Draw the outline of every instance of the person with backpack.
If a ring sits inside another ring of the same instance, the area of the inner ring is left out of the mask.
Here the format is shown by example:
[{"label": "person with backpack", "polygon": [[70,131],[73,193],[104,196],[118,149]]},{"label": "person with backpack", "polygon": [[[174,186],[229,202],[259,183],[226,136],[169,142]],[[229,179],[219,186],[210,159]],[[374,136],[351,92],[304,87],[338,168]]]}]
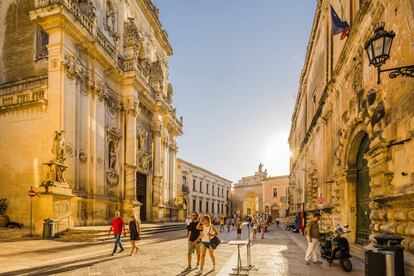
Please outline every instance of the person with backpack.
[{"label": "person with backpack", "polygon": [[212,240],[219,235],[216,229],[212,223],[211,220],[210,216],[206,215],[204,215],[201,221],[197,224],[197,229],[202,231],[201,239],[202,243],[201,249],[200,268],[197,272],[196,275],[202,275],[205,262],[205,258],[207,250],[208,250],[211,259],[213,264],[213,269],[211,270],[215,270],[215,266],[214,245],[212,244]]}]

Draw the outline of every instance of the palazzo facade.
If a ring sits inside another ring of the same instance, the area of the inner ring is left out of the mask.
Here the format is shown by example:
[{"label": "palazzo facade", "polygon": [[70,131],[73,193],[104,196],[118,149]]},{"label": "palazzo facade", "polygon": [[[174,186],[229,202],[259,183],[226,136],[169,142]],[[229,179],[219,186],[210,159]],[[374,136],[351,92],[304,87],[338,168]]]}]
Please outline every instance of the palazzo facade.
[{"label": "palazzo facade", "polygon": [[230,216],[231,212],[231,187],[232,181],[226,179],[210,171],[179,158],[177,158],[177,182],[181,184],[181,189],[183,201],[183,207],[186,211],[186,216],[188,216],[194,211],[198,212],[201,214],[210,214],[213,219],[217,219],[221,217]]},{"label": "palazzo facade", "polygon": [[[377,70],[369,62],[364,43],[373,35],[373,27],[382,21],[387,32],[393,30],[396,35],[393,41],[389,60],[382,69],[414,64],[414,2],[410,0],[333,1],[319,0],[317,5],[294,111],[289,141],[292,154],[291,161],[290,188],[291,211],[304,211],[308,213],[318,210],[322,212],[322,228],[331,229],[339,223],[349,225],[351,232],[348,236],[350,243],[364,245],[373,240],[373,236],[380,233],[391,233],[403,236],[407,262],[412,264],[414,247],[414,78],[390,78],[387,73],[381,73],[381,83],[377,83]],[[332,33],[331,11],[329,3],[350,26],[349,35],[342,40]]]},{"label": "palazzo facade", "polygon": [[44,219],[51,218],[62,229],[75,225],[100,225],[108,223],[115,210],[119,210],[126,216],[133,213],[144,222],[177,221],[179,198],[175,172],[177,148],[176,137],[182,135],[182,119],[178,120],[172,103],[173,89],[168,80],[168,58],[173,52],[158,16],[159,11],[150,0],[27,0],[17,1],[5,0],[0,5],[0,140],[3,144],[0,148],[0,197],[6,197],[9,203],[6,214],[13,220],[28,225],[30,200],[26,193],[32,185],[38,194],[33,200],[33,215],[36,231],[40,232]]}]

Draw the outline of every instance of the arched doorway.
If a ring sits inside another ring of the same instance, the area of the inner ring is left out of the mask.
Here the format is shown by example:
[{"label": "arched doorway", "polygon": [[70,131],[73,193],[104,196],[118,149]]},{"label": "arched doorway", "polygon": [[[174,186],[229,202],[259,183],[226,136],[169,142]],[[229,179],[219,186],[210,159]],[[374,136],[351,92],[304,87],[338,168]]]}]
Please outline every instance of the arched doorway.
[{"label": "arched doorway", "polygon": [[361,141],[358,151],[356,163],[357,176],[356,183],[356,223],[357,227],[356,232],[356,243],[360,244],[364,244],[368,240],[370,232],[370,220],[369,197],[370,190],[369,183],[370,179],[369,175],[368,164],[367,160],[364,158],[364,154],[368,151],[369,147],[369,140],[366,134]]}]

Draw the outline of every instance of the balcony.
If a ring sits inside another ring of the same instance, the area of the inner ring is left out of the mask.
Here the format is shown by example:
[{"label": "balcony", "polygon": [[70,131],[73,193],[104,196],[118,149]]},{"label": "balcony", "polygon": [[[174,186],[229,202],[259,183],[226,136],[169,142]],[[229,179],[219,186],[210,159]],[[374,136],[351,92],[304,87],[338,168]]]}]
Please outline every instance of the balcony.
[{"label": "balcony", "polygon": [[37,0],[35,4],[35,10],[30,11],[30,16],[32,20],[38,20],[46,17],[59,15],[68,17],[67,11],[76,19],[68,18],[71,23],[79,22],[80,24],[117,64],[123,71],[125,68],[124,60],[115,47],[115,39],[110,39],[106,37],[102,31],[98,29],[95,22],[92,18],[91,12],[87,12],[79,5],[77,1],[71,0]]}]

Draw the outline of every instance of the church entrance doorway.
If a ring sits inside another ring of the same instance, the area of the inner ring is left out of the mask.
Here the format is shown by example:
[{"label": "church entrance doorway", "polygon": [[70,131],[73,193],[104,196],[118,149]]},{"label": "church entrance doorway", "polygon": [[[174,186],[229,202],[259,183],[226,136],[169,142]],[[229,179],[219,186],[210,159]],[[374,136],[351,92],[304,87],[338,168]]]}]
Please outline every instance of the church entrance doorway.
[{"label": "church entrance doorway", "polygon": [[138,172],[137,171],[136,182],[136,200],[140,202],[142,205],[141,204],[140,214],[140,218],[141,222],[147,221],[146,220],[146,210],[147,200],[146,202],[147,194],[147,176]]},{"label": "church entrance doorway", "polygon": [[370,180],[367,160],[364,158],[364,154],[368,151],[369,147],[369,140],[367,135],[362,140],[359,147],[356,166],[357,171],[356,192],[357,214],[356,218],[357,222],[356,241],[359,244],[363,244],[368,241],[370,230],[369,228],[370,224],[369,193],[370,191],[369,182]]}]

